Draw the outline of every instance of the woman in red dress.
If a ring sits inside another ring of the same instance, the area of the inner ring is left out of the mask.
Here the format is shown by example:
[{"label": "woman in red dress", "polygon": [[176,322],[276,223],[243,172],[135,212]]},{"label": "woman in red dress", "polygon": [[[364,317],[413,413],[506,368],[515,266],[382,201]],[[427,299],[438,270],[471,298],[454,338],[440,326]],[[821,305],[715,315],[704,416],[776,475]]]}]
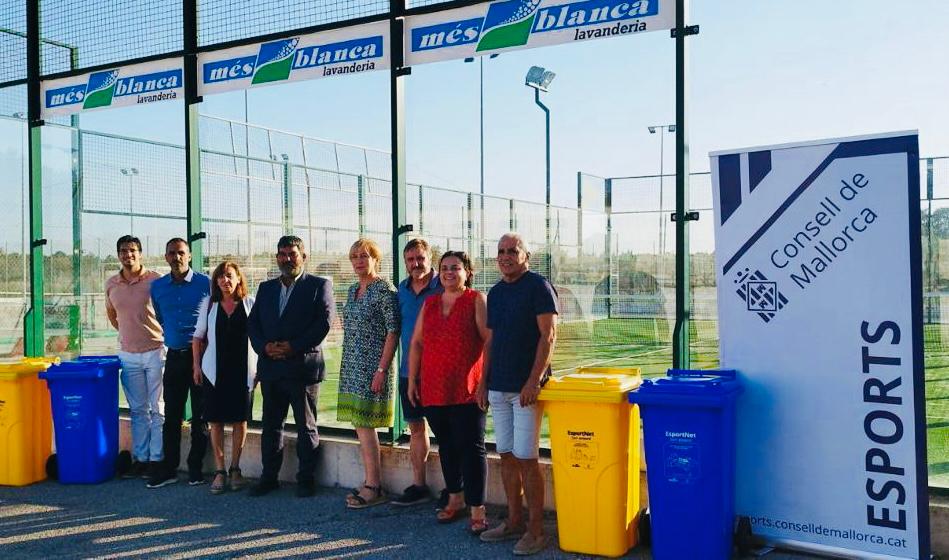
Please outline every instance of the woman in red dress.
[{"label": "woman in red dress", "polygon": [[437,522],[448,523],[464,516],[466,504],[470,509],[469,531],[478,535],[487,528],[484,509],[486,472],[485,431],[486,414],[477,403],[476,390],[482,375],[482,350],[488,333],[485,295],[471,288],[473,272],[471,261],[466,252],[448,251],[441,257],[439,267],[440,280],[445,292],[430,296],[425,302],[414,330],[409,357],[409,398],[415,404],[424,406],[425,416],[435,435],[439,448],[439,456],[449,498],[447,505],[436,513]]}]

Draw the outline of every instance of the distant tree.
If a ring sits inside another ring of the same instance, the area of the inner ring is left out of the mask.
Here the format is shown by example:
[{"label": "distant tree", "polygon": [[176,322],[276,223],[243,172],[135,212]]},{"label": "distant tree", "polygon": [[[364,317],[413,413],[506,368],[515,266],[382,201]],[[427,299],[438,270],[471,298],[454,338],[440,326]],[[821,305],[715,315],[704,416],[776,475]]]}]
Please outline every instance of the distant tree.
[{"label": "distant tree", "polygon": [[928,226],[931,230],[932,235],[940,239],[945,239],[949,238],[949,207],[935,209],[929,217],[925,212],[922,220],[924,229]]}]

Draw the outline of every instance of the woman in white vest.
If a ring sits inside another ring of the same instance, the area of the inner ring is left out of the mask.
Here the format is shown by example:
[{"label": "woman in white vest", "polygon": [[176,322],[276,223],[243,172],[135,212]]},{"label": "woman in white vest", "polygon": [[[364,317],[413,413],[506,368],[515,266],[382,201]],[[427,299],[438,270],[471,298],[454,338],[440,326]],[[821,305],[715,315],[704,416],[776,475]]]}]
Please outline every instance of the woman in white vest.
[{"label": "woman in white vest", "polygon": [[[211,277],[210,295],[201,302],[192,343],[194,360],[194,382],[204,386],[204,417],[209,426],[216,469],[211,487],[211,494],[220,494],[229,486],[231,490],[240,490],[246,485],[239,464],[246,436],[247,421],[251,418],[251,397],[256,378],[257,356],[248,340],[247,320],[255,299],[247,294],[247,282],[237,263],[226,261],[216,267]],[[232,426],[232,448],[230,468],[225,472],[224,427],[227,423]]]}]

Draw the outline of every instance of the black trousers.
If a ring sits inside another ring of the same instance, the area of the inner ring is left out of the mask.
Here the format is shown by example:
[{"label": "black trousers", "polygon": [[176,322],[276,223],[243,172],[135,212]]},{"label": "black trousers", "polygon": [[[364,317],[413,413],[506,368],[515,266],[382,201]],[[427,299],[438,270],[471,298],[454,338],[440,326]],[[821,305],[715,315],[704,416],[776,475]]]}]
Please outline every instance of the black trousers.
[{"label": "black trousers", "polygon": [[182,351],[168,350],[163,377],[163,385],[165,408],[165,421],[163,429],[163,450],[165,467],[175,472],[180,465],[181,428],[186,403],[190,391],[191,401],[191,445],[187,460],[189,474],[201,473],[204,458],[208,445],[207,425],[203,418],[204,400],[203,387],[193,383],[193,368],[192,351],[190,347]]},{"label": "black trousers", "polygon": [[299,466],[297,481],[301,483],[313,483],[316,465],[316,452],[319,442],[316,419],[319,390],[319,383],[306,384],[298,379],[260,380],[263,400],[263,410],[261,444],[262,466],[261,481],[276,481],[282,464],[283,456],[283,431],[288,409],[292,409],[294,420],[297,430],[297,454]]},{"label": "black trousers", "polygon": [[460,405],[436,406],[425,406],[425,416],[436,437],[440,461],[447,490],[452,493],[464,491],[466,505],[471,506],[479,506],[484,504],[485,498],[486,463],[485,436],[486,414],[475,404],[464,404]]}]

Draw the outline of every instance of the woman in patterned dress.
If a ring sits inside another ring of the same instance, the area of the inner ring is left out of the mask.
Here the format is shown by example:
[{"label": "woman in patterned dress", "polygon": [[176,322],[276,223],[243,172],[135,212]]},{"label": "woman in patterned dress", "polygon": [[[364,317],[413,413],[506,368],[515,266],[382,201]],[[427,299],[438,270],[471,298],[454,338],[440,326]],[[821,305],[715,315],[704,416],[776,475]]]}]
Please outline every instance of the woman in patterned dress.
[{"label": "woman in patterned dress", "polygon": [[449,497],[447,504],[436,513],[438,523],[449,523],[463,517],[466,504],[470,510],[469,531],[477,536],[487,529],[484,506],[486,471],[485,431],[486,415],[477,403],[477,389],[482,376],[482,358],[484,341],[488,338],[486,300],[485,295],[471,288],[473,272],[471,260],[464,251],[448,251],[439,260],[439,277],[445,292],[429,296],[425,301],[415,326],[409,352],[409,375],[408,396],[413,404],[424,406],[425,416],[437,439],[442,470]]},{"label": "woman in patterned dress", "polygon": [[387,501],[381,487],[381,459],[376,428],[392,426],[393,417],[393,378],[391,366],[398,342],[400,321],[396,289],[390,282],[379,276],[381,252],[375,241],[363,238],[356,241],[350,249],[349,257],[358,281],[350,286],[343,312],[343,345],[338,396],[338,420],[351,422],[356,431],[365,472],[365,484],[347,497],[347,508],[358,509],[374,506]]}]

